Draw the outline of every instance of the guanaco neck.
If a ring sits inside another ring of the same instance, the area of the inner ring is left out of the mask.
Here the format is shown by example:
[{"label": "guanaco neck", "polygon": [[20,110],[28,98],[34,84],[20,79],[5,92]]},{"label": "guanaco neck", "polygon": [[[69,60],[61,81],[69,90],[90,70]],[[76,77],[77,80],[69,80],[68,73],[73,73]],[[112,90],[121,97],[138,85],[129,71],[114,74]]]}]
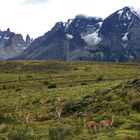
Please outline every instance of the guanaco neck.
[{"label": "guanaco neck", "polygon": [[114,119],[112,115],[111,117],[111,121],[110,125],[112,126],[114,121]]}]

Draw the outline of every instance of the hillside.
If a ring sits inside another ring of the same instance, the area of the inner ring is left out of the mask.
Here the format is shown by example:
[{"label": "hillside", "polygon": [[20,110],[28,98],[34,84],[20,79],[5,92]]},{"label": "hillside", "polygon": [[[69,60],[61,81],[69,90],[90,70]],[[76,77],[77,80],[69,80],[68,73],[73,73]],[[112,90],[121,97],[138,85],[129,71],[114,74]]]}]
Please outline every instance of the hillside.
[{"label": "hillside", "polygon": [[[140,134],[140,63],[114,63],[92,62],[82,62],[44,61],[1,61],[0,64],[0,107],[0,139],[5,140],[76,140],[139,140]],[[110,119],[112,114],[114,118],[113,126],[108,129],[102,130],[99,133],[99,122],[102,120]],[[88,131],[86,127],[83,124],[83,118],[97,121],[97,131],[95,132]],[[55,105],[54,103],[57,96],[61,99],[62,113],[60,119],[55,118]],[[25,120],[25,116],[27,112],[29,115],[29,124]]]}]

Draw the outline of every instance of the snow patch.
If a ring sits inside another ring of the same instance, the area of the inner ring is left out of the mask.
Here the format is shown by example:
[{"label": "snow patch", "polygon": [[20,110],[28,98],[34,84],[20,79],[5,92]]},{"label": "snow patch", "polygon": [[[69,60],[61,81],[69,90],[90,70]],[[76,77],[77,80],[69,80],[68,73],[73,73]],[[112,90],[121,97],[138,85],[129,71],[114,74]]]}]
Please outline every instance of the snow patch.
[{"label": "snow patch", "polygon": [[119,20],[123,12],[123,10],[121,10],[117,12],[119,15]]},{"label": "snow patch", "polygon": [[24,45],[19,43],[18,42],[17,46],[22,47]]},{"label": "snow patch", "polygon": [[87,25],[88,28],[94,28],[94,25]]},{"label": "snow patch", "polygon": [[8,40],[9,38],[10,37],[6,37],[5,35],[4,39]]},{"label": "snow patch", "polygon": [[130,59],[134,59],[134,55],[133,57],[130,53],[129,57]]},{"label": "snow patch", "polygon": [[23,50],[27,49],[27,47],[22,47]]},{"label": "snow patch", "polygon": [[123,48],[127,48],[127,45],[129,44],[122,44],[123,46]]},{"label": "snow patch", "polygon": [[122,41],[125,41],[123,42],[128,41],[128,36],[129,32],[126,32],[124,36],[122,37]]},{"label": "snow patch", "polygon": [[103,22],[100,22],[98,24],[100,28],[102,26]]},{"label": "snow patch", "polygon": [[70,19],[65,23],[64,22],[65,26],[65,32],[69,26],[73,21],[74,20]]},{"label": "snow patch", "polygon": [[131,13],[127,12],[126,15],[128,19],[129,20],[130,20],[132,16]]},{"label": "snow patch", "polygon": [[89,34],[86,36],[82,37],[82,40],[83,38],[85,42],[89,45],[95,45],[99,43],[99,41],[100,43],[102,39],[98,36],[98,29],[97,31],[93,32],[95,33]]},{"label": "snow patch", "polygon": [[132,13],[133,12],[135,15],[140,16],[140,10],[136,8],[132,7],[129,7]]},{"label": "snow patch", "polygon": [[122,15],[123,11],[124,10],[121,10],[117,12],[120,16]]},{"label": "snow patch", "polygon": [[66,34],[66,35],[69,40],[73,39],[73,35],[69,34]]}]

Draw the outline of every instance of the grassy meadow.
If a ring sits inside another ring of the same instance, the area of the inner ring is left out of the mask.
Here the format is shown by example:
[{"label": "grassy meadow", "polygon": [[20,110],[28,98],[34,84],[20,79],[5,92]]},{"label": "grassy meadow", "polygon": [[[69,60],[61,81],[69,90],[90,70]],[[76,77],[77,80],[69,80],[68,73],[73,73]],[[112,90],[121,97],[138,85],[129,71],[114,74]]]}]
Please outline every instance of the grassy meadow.
[{"label": "grassy meadow", "polygon": [[[0,64],[0,140],[140,140],[140,63],[121,63],[87,62],[74,62],[52,61],[1,61]],[[114,120],[113,125],[107,129],[101,130],[99,133],[99,121],[109,119],[113,114]],[[89,120],[93,120],[97,122],[97,130],[93,132],[83,125],[83,117]],[[60,119],[56,118],[55,107],[55,102],[57,96],[61,99],[62,113]],[[29,115],[29,121],[27,124],[24,117],[27,112]],[[46,102],[42,104],[41,102],[46,100]]]}]

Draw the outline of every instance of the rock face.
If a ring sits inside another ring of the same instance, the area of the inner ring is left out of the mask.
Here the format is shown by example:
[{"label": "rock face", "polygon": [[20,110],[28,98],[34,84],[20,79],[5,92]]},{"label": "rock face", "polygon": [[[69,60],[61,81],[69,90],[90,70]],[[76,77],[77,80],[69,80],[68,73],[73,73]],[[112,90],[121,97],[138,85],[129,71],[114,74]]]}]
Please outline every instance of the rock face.
[{"label": "rock face", "polygon": [[87,45],[86,40],[92,43],[93,42],[95,42],[94,37],[91,37],[91,40],[85,37],[97,31],[98,28],[100,27],[102,20],[101,18],[86,17],[81,15],[77,16],[75,17],[77,18],[68,20],[69,21],[65,23],[61,22],[56,23],[54,27],[48,32],[46,33],[42,36],[34,40],[34,41],[30,46],[30,47],[25,50],[21,55],[13,59],[38,59],[57,60],[82,60],[86,56],[90,54],[90,52],[86,50],[85,49]]},{"label": "rock face", "polygon": [[117,11],[108,17],[104,20],[101,28],[99,32],[102,37],[102,41],[97,45],[97,48],[101,48],[102,50],[102,57],[100,54],[100,58],[101,60],[112,61],[127,61],[135,59],[140,59],[140,42],[139,38],[140,32],[140,15],[138,11],[136,11],[132,8],[128,7],[124,7],[123,9]]},{"label": "rock face", "polygon": [[130,7],[125,7],[115,12],[103,20],[100,18],[92,17],[88,17],[81,15],[76,16],[74,19],[69,19],[66,23],[60,22],[56,23],[54,27],[50,31],[46,33],[42,36],[34,40],[28,48],[19,56],[13,59],[35,59],[58,60],[72,60],[95,61],[112,61],[116,62],[121,61],[121,62],[135,60],[140,60],[140,16],[139,12]]},{"label": "rock face", "polygon": [[21,34],[16,34],[10,31],[10,29],[5,30],[7,31],[0,31],[0,60],[8,59],[16,56],[22,53],[24,50],[25,49],[29,46],[31,42],[30,43],[25,41],[24,40]]}]

